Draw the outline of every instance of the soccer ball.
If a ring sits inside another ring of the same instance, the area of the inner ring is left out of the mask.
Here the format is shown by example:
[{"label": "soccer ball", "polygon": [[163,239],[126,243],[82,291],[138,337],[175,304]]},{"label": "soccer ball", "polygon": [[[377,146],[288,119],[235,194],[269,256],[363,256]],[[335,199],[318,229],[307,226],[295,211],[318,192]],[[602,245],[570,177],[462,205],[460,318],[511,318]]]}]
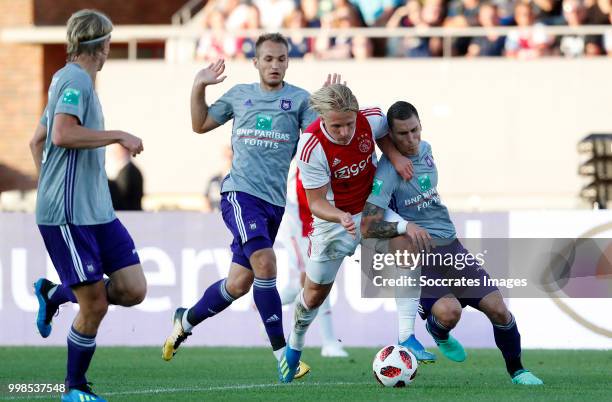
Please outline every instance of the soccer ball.
[{"label": "soccer ball", "polygon": [[381,349],[376,355],[372,364],[374,375],[378,382],[387,387],[404,387],[410,384],[416,376],[418,364],[415,356],[405,347],[398,345],[390,345]]}]

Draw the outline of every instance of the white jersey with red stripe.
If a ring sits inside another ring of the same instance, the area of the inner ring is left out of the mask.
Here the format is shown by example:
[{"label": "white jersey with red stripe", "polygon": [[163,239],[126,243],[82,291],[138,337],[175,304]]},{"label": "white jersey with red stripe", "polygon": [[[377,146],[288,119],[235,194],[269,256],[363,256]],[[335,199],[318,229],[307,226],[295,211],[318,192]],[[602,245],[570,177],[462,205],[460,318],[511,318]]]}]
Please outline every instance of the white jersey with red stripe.
[{"label": "white jersey with red stripe", "polygon": [[[319,118],[303,134],[298,145],[297,156],[302,182],[305,189],[314,189],[328,185],[326,199],[337,208],[352,214],[355,224],[359,229],[361,214],[367,198],[371,191],[376,165],[375,141],[389,133],[386,118],[379,107],[361,110],[357,115],[357,120],[354,134],[348,144],[338,144],[326,130]],[[354,238],[338,223],[325,221],[315,216],[310,240],[309,260],[321,262],[340,259],[353,254],[361,239],[359,230]],[[311,272],[309,278],[319,278],[318,274]]]},{"label": "white jersey with red stripe", "polygon": [[375,141],[388,133],[388,127],[386,119],[380,108],[369,108],[360,111],[357,115],[357,120],[354,134],[348,144],[340,144],[331,137],[320,119],[315,120],[307,129],[300,139],[297,152],[299,167],[303,184],[305,189],[316,189],[328,184],[327,198],[331,204],[344,211],[354,214],[361,212],[367,198],[371,191],[376,165]]}]

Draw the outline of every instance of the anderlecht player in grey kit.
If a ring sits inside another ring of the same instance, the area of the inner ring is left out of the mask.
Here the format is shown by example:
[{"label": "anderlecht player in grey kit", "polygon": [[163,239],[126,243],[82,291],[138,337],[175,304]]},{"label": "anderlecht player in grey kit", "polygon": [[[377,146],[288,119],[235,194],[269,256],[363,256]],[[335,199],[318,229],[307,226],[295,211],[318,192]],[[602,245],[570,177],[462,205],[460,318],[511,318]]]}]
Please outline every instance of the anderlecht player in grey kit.
[{"label": "anderlecht player in grey kit", "polygon": [[[233,119],[232,138],[233,157],[231,171],[222,184],[221,210],[223,219],[233,238],[231,245],[232,261],[228,276],[209,286],[199,301],[190,308],[178,308],[175,313],[173,330],[163,345],[162,356],[166,361],[171,359],[196,325],[228,308],[233,301],[247,293],[252,285],[254,300],[266,330],[273,352],[280,366],[284,358],[285,342],[282,324],[282,304],[276,285],[276,257],[272,249],[285,208],[288,170],[301,132],[317,117],[308,105],[309,92],[283,81],[288,64],[288,43],[280,34],[266,34],[258,38],[253,62],[259,73],[259,82],[234,86],[209,107],[205,100],[206,87],[224,81],[225,62],[221,59],[200,71],[195,77],[191,99],[192,129],[198,133],[206,133]],[[304,374],[308,370],[303,366],[297,375]],[[282,373],[279,380],[286,381]]]},{"label": "anderlecht player in grey kit", "polygon": [[94,87],[97,73],[102,69],[110,50],[110,37],[113,26],[108,16],[93,10],[81,10],[71,16],[67,25],[68,63],[54,75],[49,90],[48,103],[30,144],[33,157],[40,174],[36,210],[36,220],[49,255],[62,283],[55,284],[42,277],[35,284],[35,291],[39,304],[37,326],[41,335],[46,338],[51,332],[52,319],[61,304],[69,301],[78,302],[80,308],[69,330],[67,340],[67,374],[65,379],[67,390],[62,396],[62,401],[104,400],[93,393],[85,376],[96,347],[96,334],[110,304],[133,306],[145,298],[146,282],[134,242],[113,211],[105,168],[105,146],[117,142],[135,156],[144,150],[141,139],[126,132],[105,129],[102,109]]},{"label": "anderlecht player in grey kit", "polygon": [[[392,141],[400,152],[411,158],[415,176],[410,180],[402,180],[386,157],[382,158],[377,168],[372,191],[364,207],[361,226],[363,236],[370,238],[406,240],[405,250],[419,253],[425,250],[441,255],[467,255],[467,251],[456,237],[455,227],[437,191],[438,171],[434,161],[430,144],[421,140],[421,122],[416,108],[411,103],[399,101],[390,107],[387,116]],[[521,357],[522,351],[519,331],[514,317],[507,308],[498,288],[487,283],[488,274],[478,262],[459,269],[425,261],[421,267],[421,275],[436,279],[457,278],[462,277],[479,280],[482,285],[473,288],[458,286],[422,286],[418,311],[426,323],[426,328],[444,355],[452,361],[463,362],[467,355],[462,345],[450,333],[460,319],[462,308],[468,305],[484,313],[491,321],[495,341],[503,356],[508,374],[514,384],[529,385],[542,385],[542,381],[522,365]],[[385,212],[389,207],[394,213]],[[389,218],[399,215],[399,219]]]}]

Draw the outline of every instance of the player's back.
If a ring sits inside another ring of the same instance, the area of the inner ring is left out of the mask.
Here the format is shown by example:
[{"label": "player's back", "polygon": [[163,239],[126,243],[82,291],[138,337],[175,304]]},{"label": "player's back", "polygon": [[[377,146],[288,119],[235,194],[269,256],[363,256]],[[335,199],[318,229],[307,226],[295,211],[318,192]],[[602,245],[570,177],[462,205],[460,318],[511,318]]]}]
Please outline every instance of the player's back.
[{"label": "player's back", "polygon": [[40,123],[47,127],[47,137],[44,145],[38,190],[36,214],[38,224],[47,225],[59,225],[69,223],[80,225],[88,225],[106,223],[115,219],[105,168],[105,148],[85,149],[74,149],[59,147],[52,143],[52,132],[56,114],[62,113],[74,116],[82,126],[95,130],[104,130],[104,119],[101,107],[90,76],[82,67],[75,63],[69,63],[53,76],[48,95],[48,103]]}]

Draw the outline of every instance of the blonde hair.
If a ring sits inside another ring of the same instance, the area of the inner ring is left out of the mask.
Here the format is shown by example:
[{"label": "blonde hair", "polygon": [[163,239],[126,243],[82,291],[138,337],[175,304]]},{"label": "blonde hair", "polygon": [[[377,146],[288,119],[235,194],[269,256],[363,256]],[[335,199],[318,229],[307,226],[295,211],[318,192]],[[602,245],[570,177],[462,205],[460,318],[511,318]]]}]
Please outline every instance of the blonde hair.
[{"label": "blonde hair", "polygon": [[110,19],[104,14],[98,11],[89,9],[83,9],[71,15],[67,23],[67,48],[68,60],[73,60],[81,54],[94,55],[103,49],[105,41],[110,35],[113,29],[113,25]]},{"label": "blonde hair", "polygon": [[359,105],[357,100],[353,93],[347,86],[340,84],[333,84],[321,88],[315,92],[310,97],[310,107],[320,115],[324,115],[331,111],[338,112],[359,112]]}]

